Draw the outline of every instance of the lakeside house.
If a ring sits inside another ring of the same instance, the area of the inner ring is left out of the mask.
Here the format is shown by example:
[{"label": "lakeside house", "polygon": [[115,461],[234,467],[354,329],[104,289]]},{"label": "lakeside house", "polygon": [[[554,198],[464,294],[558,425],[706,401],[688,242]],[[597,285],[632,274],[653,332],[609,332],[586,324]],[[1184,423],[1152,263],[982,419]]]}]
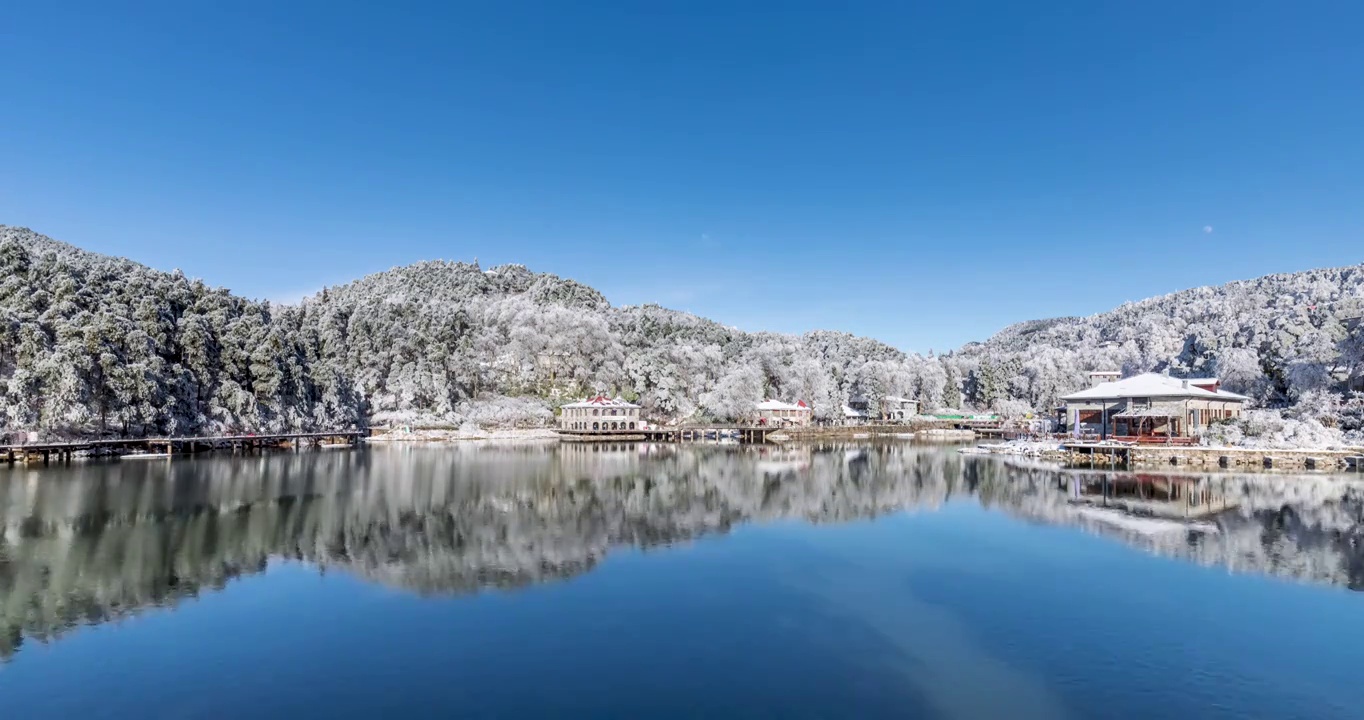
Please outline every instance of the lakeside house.
[{"label": "lakeside house", "polygon": [[874,412],[869,401],[860,397],[849,398],[848,404],[843,409],[844,424],[864,424],[874,421],[898,423],[912,420],[918,413],[918,401],[911,399],[894,396],[887,396],[882,399],[879,411]]},{"label": "lakeside house", "polygon": [[756,405],[757,421],[760,425],[805,427],[810,425],[813,416],[812,409],[803,400],[793,404],[775,400],[764,400]]},{"label": "lakeside house", "polygon": [[1112,379],[1118,374],[1112,371],[1090,372],[1091,387],[1065,396],[1058,421],[1073,435],[1097,435],[1103,439],[1116,438],[1134,440],[1165,438],[1190,438],[1212,423],[1238,417],[1249,398],[1222,389],[1217,378],[1173,378],[1164,374],[1146,373],[1123,379]]},{"label": "lakeside house", "polygon": [[843,424],[848,425],[860,425],[868,423],[869,419],[869,414],[866,408],[866,403],[862,402],[859,407],[858,401],[851,401],[843,407]]},{"label": "lakeside house", "polygon": [[918,413],[918,400],[894,396],[889,396],[883,399],[883,419],[894,422],[903,422],[914,418]]},{"label": "lakeside house", "polygon": [[578,432],[618,432],[622,430],[635,430],[645,428],[640,415],[641,407],[620,398],[608,398],[600,394],[596,396],[562,406],[559,422],[560,429]]}]

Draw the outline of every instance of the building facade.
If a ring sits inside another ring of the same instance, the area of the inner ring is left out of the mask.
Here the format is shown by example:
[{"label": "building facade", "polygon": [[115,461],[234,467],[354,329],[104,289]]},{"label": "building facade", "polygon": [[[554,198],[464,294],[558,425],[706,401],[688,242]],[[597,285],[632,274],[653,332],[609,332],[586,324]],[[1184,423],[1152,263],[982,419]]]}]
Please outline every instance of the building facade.
[{"label": "building facade", "polygon": [[1061,398],[1064,404],[1059,413],[1058,422],[1072,435],[1093,435],[1102,438],[1134,439],[1191,438],[1211,424],[1239,417],[1249,398],[1223,390],[1217,378],[1179,379],[1156,373],[1148,373],[1120,380],[1110,380],[1114,372],[1091,373],[1091,387]]},{"label": "building facade", "polygon": [[640,415],[641,407],[619,398],[608,398],[603,395],[599,395],[578,402],[562,405],[559,421],[560,430],[575,432],[597,432],[604,433],[642,430],[645,426]]},{"label": "building facade", "polygon": [[793,404],[775,400],[766,400],[757,404],[756,408],[757,422],[762,425],[777,426],[788,426],[805,427],[810,425],[813,417],[812,409],[803,400]]},{"label": "building facade", "polygon": [[911,399],[893,396],[889,396],[884,399],[882,406],[883,410],[883,419],[893,422],[903,422],[914,418],[918,413],[918,401]]}]

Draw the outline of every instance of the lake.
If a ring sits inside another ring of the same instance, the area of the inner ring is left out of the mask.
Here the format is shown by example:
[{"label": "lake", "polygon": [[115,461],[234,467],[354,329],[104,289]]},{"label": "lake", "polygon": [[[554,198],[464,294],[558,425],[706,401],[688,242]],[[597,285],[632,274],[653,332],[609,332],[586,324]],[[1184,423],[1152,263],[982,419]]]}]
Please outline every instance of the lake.
[{"label": "lake", "polygon": [[1359,718],[1364,714],[1364,481],[1359,476],[1130,473],[1057,469],[909,444],[796,446],[787,448],[633,445],[505,446],[464,444],[0,468],[0,704],[5,718],[591,717],[976,718]]}]

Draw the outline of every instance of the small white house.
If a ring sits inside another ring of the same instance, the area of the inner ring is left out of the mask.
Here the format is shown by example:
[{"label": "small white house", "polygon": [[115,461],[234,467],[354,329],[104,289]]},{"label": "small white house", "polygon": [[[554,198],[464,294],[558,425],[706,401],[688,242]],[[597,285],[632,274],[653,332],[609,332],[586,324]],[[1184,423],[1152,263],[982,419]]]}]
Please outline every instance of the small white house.
[{"label": "small white house", "polygon": [[852,405],[844,405],[842,411],[843,420],[844,424],[850,424],[855,425],[866,424],[869,420],[869,414],[865,407],[856,407]]},{"label": "small white house", "polygon": [[599,395],[562,406],[559,421],[559,429],[575,432],[599,432],[606,433],[644,429],[644,424],[641,419],[639,406],[619,398],[608,398],[603,395]]}]

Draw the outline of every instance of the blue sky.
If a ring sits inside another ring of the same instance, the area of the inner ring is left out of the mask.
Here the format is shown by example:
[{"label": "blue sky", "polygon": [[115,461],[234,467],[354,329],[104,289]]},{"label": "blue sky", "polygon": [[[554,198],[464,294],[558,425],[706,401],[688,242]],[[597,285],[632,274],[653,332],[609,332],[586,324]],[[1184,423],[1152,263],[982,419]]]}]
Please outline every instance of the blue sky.
[{"label": "blue sky", "polygon": [[258,298],[288,298],[396,265],[437,258],[519,263],[590,283],[618,305],[653,301],[754,330],[839,329],[873,336],[909,350],[949,349],[1025,318],[1088,313],[1181,288],[1276,272],[1360,262],[1364,221],[1364,4],[1353,2],[932,3],[680,2],[616,3],[358,3],[289,1],[218,3],[21,3],[6,11],[7,39],[0,46],[0,222],[28,227],[83,247],[186,273]]}]

